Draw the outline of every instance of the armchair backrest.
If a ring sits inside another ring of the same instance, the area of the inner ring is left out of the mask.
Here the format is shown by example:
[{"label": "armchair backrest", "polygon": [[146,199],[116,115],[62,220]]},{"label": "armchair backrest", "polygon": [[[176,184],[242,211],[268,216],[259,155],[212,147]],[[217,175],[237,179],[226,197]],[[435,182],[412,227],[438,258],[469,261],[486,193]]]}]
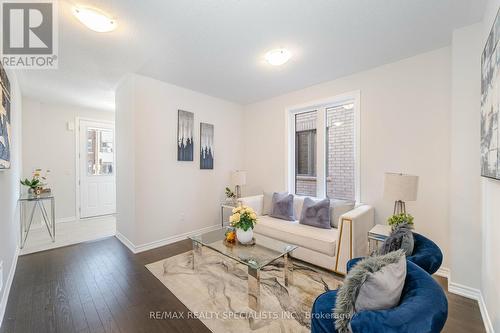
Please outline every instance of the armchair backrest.
[{"label": "armchair backrest", "polygon": [[428,273],[432,275],[440,268],[443,259],[443,255],[439,247],[432,241],[424,236],[417,233],[413,233],[414,237],[414,249],[412,255],[408,257],[408,260],[414,263],[420,267]]}]

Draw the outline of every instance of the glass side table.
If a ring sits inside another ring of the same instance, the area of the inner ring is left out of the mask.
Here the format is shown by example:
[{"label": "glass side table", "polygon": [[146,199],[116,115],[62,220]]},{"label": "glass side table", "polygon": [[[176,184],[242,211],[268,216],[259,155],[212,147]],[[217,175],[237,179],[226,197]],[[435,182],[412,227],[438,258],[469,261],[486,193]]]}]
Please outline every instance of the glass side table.
[{"label": "glass side table", "polygon": [[[20,248],[22,249],[26,242],[33,220],[37,206],[40,210],[42,219],[53,242],[55,242],[55,199],[53,193],[42,193],[41,195],[37,196],[29,194],[24,194],[19,198],[21,223],[20,228]],[[51,213],[50,218],[44,203],[46,200],[50,202]],[[29,220],[26,218],[25,209],[31,203],[33,204],[29,214]]]},{"label": "glass side table", "polygon": [[368,251],[369,251],[368,255],[371,255],[373,251],[377,250],[380,246],[389,236],[391,232],[391,227],[387,225],[376,224],[368,233]]}]

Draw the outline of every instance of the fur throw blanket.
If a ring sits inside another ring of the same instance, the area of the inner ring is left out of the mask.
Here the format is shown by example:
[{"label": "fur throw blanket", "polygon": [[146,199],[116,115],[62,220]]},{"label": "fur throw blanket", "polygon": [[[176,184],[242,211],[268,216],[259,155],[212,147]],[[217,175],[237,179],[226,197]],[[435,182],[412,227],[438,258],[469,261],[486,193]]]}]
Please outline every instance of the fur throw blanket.
[{"label": "fur throw blanket", "polygon": [[414,246],[414,239],[412,230],[413,228],[412,226],[406,223],[402,223],[394,228],[390,235],[384,242],[381,247],[376,254],[381,255],[394,251],[401,249],[405,252],[406,256],[411,256],[413,252]]}]

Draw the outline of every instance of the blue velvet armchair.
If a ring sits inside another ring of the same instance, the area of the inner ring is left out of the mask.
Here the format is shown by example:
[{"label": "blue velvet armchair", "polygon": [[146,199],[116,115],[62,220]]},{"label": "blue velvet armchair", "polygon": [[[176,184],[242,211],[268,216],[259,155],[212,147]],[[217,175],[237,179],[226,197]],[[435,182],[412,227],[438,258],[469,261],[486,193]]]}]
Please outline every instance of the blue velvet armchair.
[{"label": "blue velvet armchair", "polygon": [[[414,232],[414,247],[412,255],[407,257],[407,260],[411,261],[431,275],[435,273],[438,270],[442,263],[443,255],[440,249],[434,242],[427,238],[419,234]],[[349,271],[357,262],[364,258],[357,258],[350,260],[347,264],[347,270]]]},{"label": "blue velvet armchair", "polygon": [[438,270],[442,263],[443,255],[440,249],[434,242],[427,238],[417,233],[413,233],[414,237],[414,248],[413,252],[411,256],[407,257],[408,260],[414,263],[423,269],[428,273],[432,275]]},{"label": "blue velvet armchair", "polygon": [[[392,309],[376,311],[362,311],[355,314],[351,320],[351,328],[353,333],[379,333],[383,332],[392,333],[400,332],[411,333],[433,333],[441,331],[446,321],[448,312],[448,303],[443,290],[431,276],[421,268],[407,259],[407,274],[399,305]],[[336,300],[337,290],[324,293],[315,300],[312,310],[311,321],[311,333],[335,333],[335,323],[332,315]],[[349,261],[348,270],[353,266]]]}]

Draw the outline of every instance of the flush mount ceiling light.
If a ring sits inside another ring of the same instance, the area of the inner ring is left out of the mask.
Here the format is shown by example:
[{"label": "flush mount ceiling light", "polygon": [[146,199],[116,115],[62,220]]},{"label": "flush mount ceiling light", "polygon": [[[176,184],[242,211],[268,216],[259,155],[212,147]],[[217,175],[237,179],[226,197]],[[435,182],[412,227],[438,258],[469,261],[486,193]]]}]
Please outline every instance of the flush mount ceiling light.
[{"label": "flush mount ceiling light", "polygon": [[115,30],[117,25],[115,20],[106,14],[99,10],[86,7],[80,7],[78,6],[73,8],[73,15],[83,24],[90,29],[96,32],[109,32]]},{"label": "flush mount ceiling light", "polygon": [[266,53],[265,58],[268,63],[274,66],[280,66],[288,62],[292,55],[287,49],[281,48],[279,49],[275,49],[270,51]]}]

